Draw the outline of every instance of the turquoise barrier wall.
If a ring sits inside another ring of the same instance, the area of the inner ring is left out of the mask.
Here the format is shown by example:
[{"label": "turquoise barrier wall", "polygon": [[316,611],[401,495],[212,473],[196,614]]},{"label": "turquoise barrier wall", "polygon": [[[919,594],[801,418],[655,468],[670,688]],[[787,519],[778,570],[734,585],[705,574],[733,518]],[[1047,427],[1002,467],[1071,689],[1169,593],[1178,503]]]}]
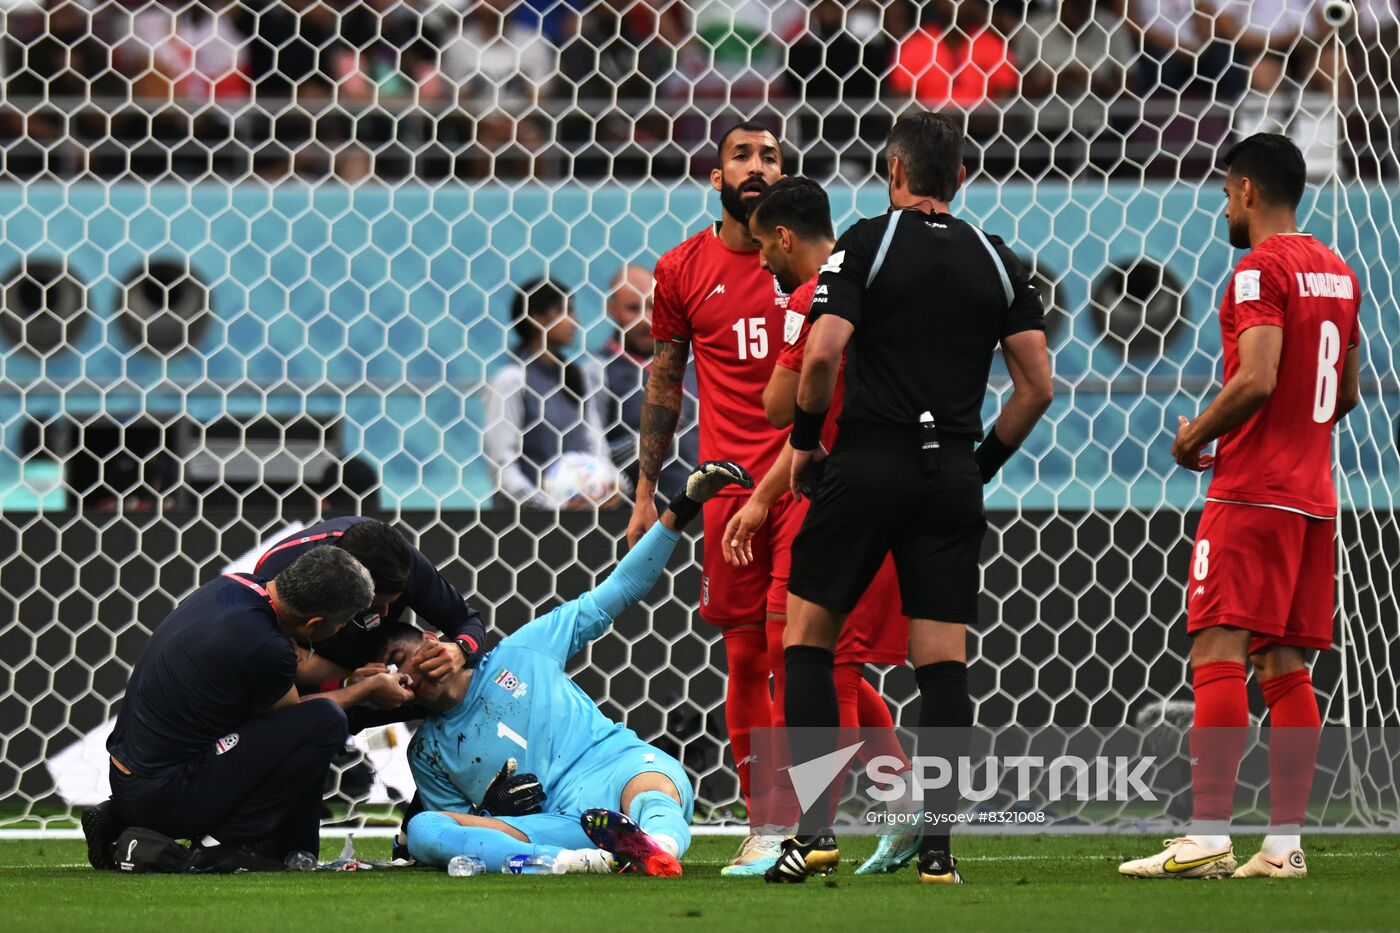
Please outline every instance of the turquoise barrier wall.
[{"label": "turquoise barrier wall", "polygon": [[[0,421],[8,430],[0,479],[15,472],[20,415],[181,413],[205,422],[223,415],[344,413],[350,423],[347,445],[383,470],[385,507],[472,508],[489,500],[493,484],[480,452],[480,383],[503,353],[511,285],[546,272],[576,292],[588,349],[607,341],[601,308],[608,281],[624,260],[651,265],[659,254],[708,222],[718,205],[712,191],[687,183],[678,187],[440,188],[81,185],[0,188],[0,273],[27,257],[57,260],[87,289],[87,319],[72,346],[40,359],[24,348],[0,343]],[[1050,415],[990,495],[992,507],[1110,508],[1192,502],[1199,495],[1198,479],[1173,468],[1167,426],[1199,409],[1212,390],[1220,344],[1213,310],[1237,255],[1224,241],[1219,185],[1075,184],[1071,186],[971,186],[954,209],[999,234],[1057,280],[1061,316],[1053,344],[1061,390]],[[1400,483],[1393,418],[1400,409],[1392,334],[1400,333],[1400,315],[1390,299],[1400,256],[1395,190],[1326,191],[1304,209],[1305,227],[1336,245],[1361,276],[1365,290],[1367,409],[1344,433],[1339,446],[1350,493],[1358,503],[1390,503]],[[114,324],[125,284],[145,261],[185,260],[211,291],[212,323],[195,346],[165,359],[131,345]],[[1101,339],[1089,302],[1093,285],[1111,264],[1129,265],[1143,255],[1166,266],[1184,288],[1184,318],[1159,356],[1131,357]],[[883,188],[832,189],[838,227],[885,206]]]}]

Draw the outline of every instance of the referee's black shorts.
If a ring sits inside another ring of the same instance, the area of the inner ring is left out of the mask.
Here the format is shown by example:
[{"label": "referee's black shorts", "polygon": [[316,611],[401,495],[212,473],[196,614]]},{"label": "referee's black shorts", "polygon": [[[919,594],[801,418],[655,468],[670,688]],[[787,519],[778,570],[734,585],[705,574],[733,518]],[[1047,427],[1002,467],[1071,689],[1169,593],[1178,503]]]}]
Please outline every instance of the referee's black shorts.
[{"label": "referee's black shorts", "polygon": [[794,544],[789,592],[836,612],[850,613],[890,552],[894,556],[904,612],[908,617],[967,624],[976,623],[980,580],[980,553],[986,527],[980,474],[973,456],[973,438],[944,434],[936,470],[927,463],[914,433],[892,437],[863,433],[848,440],[849,427],[844,427]]}]

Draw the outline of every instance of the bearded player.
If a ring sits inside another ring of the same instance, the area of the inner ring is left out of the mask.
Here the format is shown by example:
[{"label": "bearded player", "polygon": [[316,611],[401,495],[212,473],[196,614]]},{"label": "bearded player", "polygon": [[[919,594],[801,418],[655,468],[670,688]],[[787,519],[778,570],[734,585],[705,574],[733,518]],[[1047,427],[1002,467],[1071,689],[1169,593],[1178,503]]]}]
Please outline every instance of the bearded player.
[{"label": "bearded player", "polygon": [[[658,525],[649,530],[599,586],[520,628],[483,656],[475,670],[463,667],[436,681],[417,677],[418,658],[430,656],[437,637],[411,628],[393,633],[381,657],[412,680],[418,703],[431,710],[409,746],[409,764],[425,809],[408,823],[408,849],[417,862],[442,867],[457,855],[478,856],[494,871],[518,854],[555,858],[556,871],[607,872],[613,867],[601,848],[623,865],[649,875],[681,875],[679,860],[688,846],[695,794],[682,764],[606,716],[566,674],[568,659],[604,633],[621,612],[644,598],[664,571],[684,526],[712,497],[731,484],[752,487],[748,474],[734,463],[706,463],[694,470]],[[492,789],[516,767],[537,775],[543,791],[543,811],[528,815],[501,815]]]},{"label": "bearded player", "polygon": [[[761,399],[779,349],[787,300],[770,273],[761,268],[747,224],[751,203],[782,175],[781,154],[778,138],[759,123],[745,123],[729,129],[719,140],[719,166],[711,172],[711,185],[719,192],[723,219],[663,255],[656,266],[652,329],[655,351],[640,424],[640,466],[635,506],[627,534],[632,544],[657,520],[655,493],[657,476],[669,453],[681,412],[682,386],[690,353],[694,351],[698,376],[700,459],[741,462],[756,474],[766,473],[785,444],[785,436],[767,423]],[[744,567],[730,567],[723,559],[720,532],[745,500],[731,489],[706,504],[704,551],[699,616],[721,629],[727,662],[726,723],[741,790],[750,807],[750,732],[771,725],[770,667],[766,639],[766,607],[775,565],[788,557],[775,546],[782,539],[776,532],[791,520],[784,505],[775,505],[766,528],[754,540],[755,561]],[[739,865],[776,856],[780,837],[750,835],[733,862]]]},{"label": "bearded player", "polygon": [[[1121,864],[1120,873],[1134,877],[1301,877],[1307,873],[1300,837],[1315,766],[1321,718],[1304,653],[1330,649],[1333,633],[1336,491],[1331,470],[1333,425],[1359,403],[1359,286],[1356,276],[1334,252],[1296,227],[1296,210],[1305,189],[1306,167],[1298,148],[1283,135],[1257,133],[1226,153],[1225,213],[1231,246],[1250,250],[1238,264],[1220,308],[1225,386],[1210,406],[1193,421],[1181,418],[1172,453],[1181,466],[1197,472],[1214,469],[1192,554],[1187,603],[1195,709],[1191,748],[1194,807],[1191,835],[1169,841],[1163,853]],[[1246,661],[1251,662],[1269,710],[1271,826],[1259,853],[1238,869],[1228,833],[1237,772],[1248,721]],[[1214,456],[1202,451],[1218,440]]]},{"label": "bearded player", "polygon": [[[818,183],[804,177],[788,177],[774,184],[755,204],[748,223],[760,250],[760,262],[771,271],[789,298],[781,350],[763,398],[768,421],[776,428],[787,428],[791,423],[808,330],[807,314],[817,285],[816,276],[836,244],[828,196]],[[842,728],[865,728],[889,741],[866,741],[858,754],[864,762],[881,755],[906,758],[893,732],[893,721],[884,699],[864,677],[864,664],[903,664],[907,658],[908,618],[902,612],[893,561],[888,557],[842,629],[836,648],[834,670]],[[791,448],[785,445],[778,459],[727,525],[722,540],[726,561],[743,566],[753,561],[752,542],[775,503],[789,499]],[[782,727],[784,672],[782,634],[787,608],[788,554],[808,503],[784,503],[794,518],[774,534],[784,559],[775,570],[775,585],[769,590],[768,647],[774,678],[773,727]],[[906,829],[880,837],[876,852],[857,869],[857,874],[893,872],[918,855],[918,829]],[[843,389],[838,384],[823,432],[824,447],[833,448]],[[762,875],[776,860],[776,852],[771,859],[722,869],[724,875]]]}]

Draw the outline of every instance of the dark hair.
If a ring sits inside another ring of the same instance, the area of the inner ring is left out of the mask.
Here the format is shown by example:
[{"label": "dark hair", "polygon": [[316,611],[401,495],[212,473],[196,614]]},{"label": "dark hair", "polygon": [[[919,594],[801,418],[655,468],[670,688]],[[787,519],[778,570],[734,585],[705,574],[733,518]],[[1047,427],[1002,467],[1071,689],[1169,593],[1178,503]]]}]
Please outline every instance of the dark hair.
[{"label": "dark hair", "polygon": [[335,543],[351,554],[369,571],[376,592],[380,594],[402,594],[407,587],[412,555],[410,545],[393,526],[379,520],[370,520],[352,524]]},{"label": "dark hair", "polygon": [[401,621],[383,623],[372,631],[372,635],[369,641],[370,648],[369,657],[375,660],[382,660],[390,645],[402,641],[421,641],[423,631],[415,626]]},{"label": "dark hair", "polygon": [[777,133],[769,127],[756,120],[748,120],[729,127],[720,136],[717,145],[717,158],[719,163],[723,164],[726,143],[732,135],[738,132],[767,133],[773,136],[777,143],[779,163],[781,166],[783,158],[782,147]]},{"label": "dark hair", "polygon": [[781,226],[787,228],[803,239],[835,239],[828,195],[818,183],[804,176],[793,176],[781,180],[769,187],[756,200],[750,212],[751,219],[756,218],[765,231]]},{"label": "dark hair", "polygon": [[331,619],[346,619],[370,606],[374,593],[374,584],[368,571],[347,551],[337,547],[317,547],[309,550],[274,578],[279,601],[303,620],[319,616]]},{"label": "dark hair", "polygon": [[949,202],[957,193],[959,171],[963,163],[964,135],[959,124],[949,117],[928,110],[901,117],[890,131],[886,141],[885,158],[899,157],[907,173],[910,193],[923,197],[932,197]]},{"label": "dark hair", "polygon": [[1222,162],[1227,171],[1248,179],[1257,187],[1264,202],[1296,208],[1302,199],[1306,184],[1306,166],[1302,153],[1294,142],[1285,135],[1270,133],[1258,133],[1238,142],[1225,153]]},{"label": "dark hair", "polygon": [[[511,306],[512,329],[517,341],[517,347],[530,346],[539,330],[532,320],[553,308],[566,308],[568,297],[566,291],[554,280],[538,276],[518,287]],[[580,366],[572,362],[564,362],[563,367],[563,385],[580,400],[587,396],[586,380]]]}]

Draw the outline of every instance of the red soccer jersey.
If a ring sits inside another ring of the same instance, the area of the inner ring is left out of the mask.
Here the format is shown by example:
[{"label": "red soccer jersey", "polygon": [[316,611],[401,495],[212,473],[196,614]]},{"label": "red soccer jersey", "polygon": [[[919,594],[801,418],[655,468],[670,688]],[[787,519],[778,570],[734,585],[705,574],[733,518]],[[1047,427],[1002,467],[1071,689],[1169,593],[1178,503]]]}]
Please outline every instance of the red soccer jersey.
[{"label": "red soccer jersey", "polygon": [[[790,296],[784,330],[784,343],[776,365],[801,373],[810,324],[807,318],[819,279],[814,277],[797,288]],[[837,423],[844,399],[844,357],[839,371],[836,384],[821,435],[821,443],[828,451],[832,449],[837,435]]]},{"label": "red soccer jersey", "polygon": [[[761,400],[776,359],[787,301],[772,275],[761,268],[757,251],[735,251],[724,244],[714,228],[708,228],[664,254],[656,265],[652,335],[658,341],[690,341],[696,363],[699,400],[699,455],[701,460],[733,460],[755,477],[764,475],[774,463],[788,435],[768,425]],[[720,495],[744,495],[748,493],[737,486],[727,487]]]},{"label": "red soccer jersey", "polygon": [[1309,235],[1276,235],[1262,242],[1239,262],[1220,309],[1226,383],[1239,369],[1238,337],[1251,326],[1270,325],[1283,328],[1284,337],[1275,390],[1261,409],[1243,425],[1219,438],[1213,477],[1207,497],[1213,500],[1275,506],[1326,519],[1336,515],[1337,499],[1332,473],[1332,433],[1346,352],[1359,343],[1358,314],[1361,294],[1357,277],[1336,254]]}]

